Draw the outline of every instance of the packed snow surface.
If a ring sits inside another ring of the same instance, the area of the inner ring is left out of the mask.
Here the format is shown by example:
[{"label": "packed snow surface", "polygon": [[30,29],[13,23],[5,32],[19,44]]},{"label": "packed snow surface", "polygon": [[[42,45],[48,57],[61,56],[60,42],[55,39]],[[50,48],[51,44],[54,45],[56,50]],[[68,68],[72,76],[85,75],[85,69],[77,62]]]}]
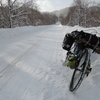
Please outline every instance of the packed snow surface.
[{"label": "packed snow surface", "polygon": [[89,76],[85,78],[78,90],[74,93],[70,92],[69,89],[69,85],[73,71],[67,67],[62,66],[62,64],[64,60],[66,55],[66,51],[62,49],[62,42],[65,34],[77,29],[80,30],[89,30],[89,32],[94,31],[89,29],[94,29],[100,32],[100,27],[95,28],[95,27],[87,29],[76,26],[75,27],[63,26],[59,24],[55,24],[57,25],[43,26],[39,26],[35,27],[31,26],[25,27],[20,27],[9,29],[0,29],[0,100],[99,100],[100,98],[100,55],[96,54],[91,54],[91,63],[92,71]]}]

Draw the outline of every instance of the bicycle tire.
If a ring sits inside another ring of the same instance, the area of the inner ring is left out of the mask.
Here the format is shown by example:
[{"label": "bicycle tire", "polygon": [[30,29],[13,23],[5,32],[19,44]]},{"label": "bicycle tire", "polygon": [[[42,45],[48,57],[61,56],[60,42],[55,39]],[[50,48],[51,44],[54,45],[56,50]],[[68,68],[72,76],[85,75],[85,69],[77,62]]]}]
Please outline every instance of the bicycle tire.
[{"label": "bicycle tire", "polygon": [[[80,57],[78,66],[76,67],[73,73],[70,84],[70,91],[72,92],[77,90],[82,82],[84,78],[86,70],[87,70],[87,65],[88,61],[87,63],[88,55],[88,50],[86,49],[84,50],[83,51]],[[84,61],[83,62],[81,61],[83,57]],[[81,66],[80,64],[81,62]],[[81,69],[80,70],[80,68],[81,68]],[[75,81],[76,81],[76,82],[75,83]]]}]

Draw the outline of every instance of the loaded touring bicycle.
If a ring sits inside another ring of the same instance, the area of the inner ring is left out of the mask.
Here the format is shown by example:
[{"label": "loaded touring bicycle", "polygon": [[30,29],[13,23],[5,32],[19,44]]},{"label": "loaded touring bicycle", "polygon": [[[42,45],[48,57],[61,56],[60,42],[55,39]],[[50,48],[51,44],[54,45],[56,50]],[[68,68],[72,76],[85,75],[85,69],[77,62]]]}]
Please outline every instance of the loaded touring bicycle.
[{"label": "loaded touring bicycle", "polygon": [[63,65],[71,68],[71,69],[75,69],[74,70],[71,80],[69,88],[70,91],[72,92],[78,89],[78,88],[82,82],[85,76],[88,76],[92,69],[91,67],[90,69],[90,54],[89,50],[92,49],[94,53],[95,51],[96,53],[100,54],[100,37],[98,37],[95,35],[88,33],[87,33],[83,31],[73,31],[73,32],[66,34],[64,38],[62,48],[65,50],[67,50],[67,55],[64,63],[63,64]]}]

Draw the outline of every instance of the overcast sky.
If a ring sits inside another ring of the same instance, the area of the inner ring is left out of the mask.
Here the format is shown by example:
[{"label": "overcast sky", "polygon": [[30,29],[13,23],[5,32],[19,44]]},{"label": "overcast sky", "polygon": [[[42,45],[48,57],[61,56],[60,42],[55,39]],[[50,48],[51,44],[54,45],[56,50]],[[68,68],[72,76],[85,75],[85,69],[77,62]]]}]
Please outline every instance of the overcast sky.
[{"label": "overcast sky", "polygon": [[[41,12],[45,12],[46,11],[50,12],[55,10],[59,10],[65,8],[66,7],[70,7],[72,5],[73,1],[74,0],[35,0],[35,1],[38,5],[40,9]],[[30,1],[28,0],[16,0],[21,2],[26,1]],[[100,2],[100,0],[88,0],[91,1]],[[3,2],[7,2],[9,0],[2,0]],[[15,0],[11,0],[13,1]]]},{"label": "overcast sky", "polygon": [[40,11],[51,11],[58,10],[62,8],[64,8],[70,5],[72,5],[70,4],[74,1],[72,0],[36,0],[36,2],[39,6],[40,7]]},{"label": "overcast sky", "polygon": [[[61,9],[67,7],[71,6],[73,2],[73,0],[35,0],[38,5],[39,5],[40,11],[43,11],[41,12],[46,11],[52,12],[50,11],[52,11]],[[100,2],[100,0],[93,0],[91,1]]]}]

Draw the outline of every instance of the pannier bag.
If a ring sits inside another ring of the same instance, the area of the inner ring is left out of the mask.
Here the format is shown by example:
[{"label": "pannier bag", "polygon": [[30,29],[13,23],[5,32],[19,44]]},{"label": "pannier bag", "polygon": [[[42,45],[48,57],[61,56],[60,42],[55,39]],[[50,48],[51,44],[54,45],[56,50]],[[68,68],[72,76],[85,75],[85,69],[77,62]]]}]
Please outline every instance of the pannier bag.
[{"label": "pannier bag", "polygon": [[64,38],[62,46],[63,49],[69,51],[75,40],[70,33],[67,33]]},{"label": "pannier bag", "polygon": [[84,43],[84,46],[88,48],[90,48],[95,52],[99,54],[100,54],[100,37],[98,37],[95,35],[81,31],[73,31],[73,32],[66,34],[64,38],[62,48],[65,50],[69,51],[74,42],[77,44],[78,43]]},{"label": "pannier bag", "polygon": [[98,53],[99,55],[100,53],[100,37],[98,37],[95,35],[83,32],[82,30],[80,33],[81,36],[82,34],[81,42],[86,43],[84,44],[94,50],[94,52]]}]

